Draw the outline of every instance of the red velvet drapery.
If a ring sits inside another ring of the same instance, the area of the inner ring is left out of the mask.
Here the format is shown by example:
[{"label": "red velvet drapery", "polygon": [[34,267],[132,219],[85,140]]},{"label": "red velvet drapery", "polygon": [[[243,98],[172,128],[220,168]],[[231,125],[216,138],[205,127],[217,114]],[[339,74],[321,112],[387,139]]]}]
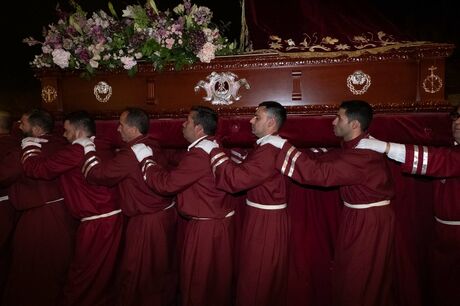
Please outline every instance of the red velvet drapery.
[{"label": "red velvet drapery", "polygon": [[350,51],[386,46],[390,42],[395,43],[409,40],[394,25],[373,7],[369,1],[356,0],[352,1],[341,1],[323,0],[319,1],[291,0],[277,1],[255,0],[245,0],[245,12],[249,38],[255,50],[268,48],[285,51],[327,52]]}]

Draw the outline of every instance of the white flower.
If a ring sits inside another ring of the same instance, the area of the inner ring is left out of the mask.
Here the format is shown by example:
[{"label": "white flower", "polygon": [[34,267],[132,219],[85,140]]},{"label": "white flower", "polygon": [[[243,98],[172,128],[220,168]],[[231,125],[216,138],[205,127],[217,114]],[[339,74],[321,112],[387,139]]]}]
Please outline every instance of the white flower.
[{"label": "white flower", "polygon": [[99,61],[101,58],[100,54],[94,54],[92,58],[92,60]]},{"label": "white flower", "polygon": [[93,68],[98,68],[99,64],[99,62],[95,61],[97,60],[91,59],[89,62],[90,66]]},{"label": "white flower", "polygon": [[128,56],[124,56],[120,58],[120,60],[124,65],[124,69],[129,70],[134,67],[137,63],[137,61],[132,57]]},{"label": "white flower", "polygon": [[134,54],[134,57],[137,59],[141,59],[143,55],[141,52],[138,52]]},{"label": "white flower", "polygon": [[125,10],[122,10],[123,14],[122,13],[122,17],[134,18],[135,14],[134,13],[134,7],[130,5],[128,5]]},{"label": "white flower", "polygon": [[52,53],[53,49],[48,45],[43,45],[42,47],[42,51],[45,55],[46,54]]},{"label": "white flower", "polygon": [[208,63],[213,59],[215,58],[215,54],[216,48],[212,43],[208,42],[203,45],[202,49],[198,52],[197,56],[200,60],[202,62]]},{"label": "white flower", "polygon": [[53,58],[53,62],[61,68],[66,68],[69,66],[70,52],[66,51],[62,49],[54,49],[52,53]]}]

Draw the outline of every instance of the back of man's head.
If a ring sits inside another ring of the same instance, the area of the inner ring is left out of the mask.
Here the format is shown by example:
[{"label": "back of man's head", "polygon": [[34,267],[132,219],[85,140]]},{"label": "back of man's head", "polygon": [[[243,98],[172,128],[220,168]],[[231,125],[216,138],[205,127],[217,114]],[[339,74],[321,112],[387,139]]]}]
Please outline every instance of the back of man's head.
[{"label": "back of man's head", "polygon": [[212,109],[208,107],[202,106],[195,106],[191,108],[191,111],[194,112],[193,118],[193,122],[197,125],[201,125],[205,134],[210,136],[215,135],[217,129],[218,119],[218,114]]},{"label": "back of man's head", "polygon": [[11,114],[9,112],[3,111],[0,110],[0,132],[3,133],[10,133],[12,128],[13,122]]},{"label": "back of man's head", "polygon": [[26,113],[29,123],[31,127],[35,127],[36,126],[41,128],[44,133],[51,133],[54,127],[54,120],[51,114],[48,112],[42,109],[34,109]]},{"label": "back of man's head", "polygon": [[268,114],[274,118],[277,125],[277,130],[279,130],[283,125],[285,121],[287,116],[285,107],[283,106],[279,103],[275,101],[265,101],[261,103],[260,102],[259,107],[265,107],[265,110],[266,108]]},{"label": "back of man's head", "polygon": [[96,131],[96,127],[94,119],[91,116],[88,112],[82,110],[80,111],[71,112],[64,117],[64,122],[67,121],[76,128],[85,131],[88,137],[93,136],[95,135]]},{"label": "back of man's head", "polygon": [[148,114],[143,109],[134,107],[130,107],[125,109],[127,113],[126,122],[129,126],[137,128],[141,134],[145,135],[148,134],[150,125],[149,118]]},{"label": "back of man's head", "polygon": [[363,132],[367,131],[373,118],[373,110],[370,104],[364,101],[360,100],[348,100],[350,101],[345,101],[341,103],[340,108],[345,109],[345,113],[349,120],[349,121],[356,120],[360,123],[361,129]]}]

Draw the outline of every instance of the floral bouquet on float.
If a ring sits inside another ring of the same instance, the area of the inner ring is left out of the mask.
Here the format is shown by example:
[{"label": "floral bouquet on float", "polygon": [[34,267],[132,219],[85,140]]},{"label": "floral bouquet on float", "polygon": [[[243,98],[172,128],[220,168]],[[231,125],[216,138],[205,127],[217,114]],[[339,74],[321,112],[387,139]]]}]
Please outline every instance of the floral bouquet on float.
[{"label": "floral bouquet on float", "polygon": [[191,4],[190,0],[186,0],[171,10],[159,11],[153,0],[148,0],[145,5],[129,5],[123,10],[120,19],[110,1],[108,5],[110,15],[103,11],[95,12],[89,16],[74,0],[70,2],[75,11],[71,13],[63,12],[58,5],[56,9],[59,17],[57,24],[50,24],[43,32],[44,41],[39,41],[31,37],[23,39],[29,46],[41,45],[41,53],[35,56],[31,64],[34,68],[56,68],[81,70],[90,75],[99,70],[109,70],[126,69],[131,76],[137,72],[138,63],[142,61],[153,64],[156,70],[161,70],[167,65],[173,65],[178,70],[184,66],[198,62],[208,63],[218,55],[225,55],[234,53],[236,45],[221,35],[220,31],[211,21],[213,13],[208,7]]}]

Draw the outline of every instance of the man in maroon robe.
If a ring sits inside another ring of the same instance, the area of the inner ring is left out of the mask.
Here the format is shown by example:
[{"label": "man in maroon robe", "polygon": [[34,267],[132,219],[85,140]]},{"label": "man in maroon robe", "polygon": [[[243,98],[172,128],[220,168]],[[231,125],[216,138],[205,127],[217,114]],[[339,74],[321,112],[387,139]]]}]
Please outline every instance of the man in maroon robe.
[{"label": "man in maroon robe", "polygon": [[101,160],[96,153],[97,148],[89,138],[79,138],[74,142],[84,146],[85,160],[82,168],[83,174],[90,183],[108,186],[118,185],[121,200],[120,205],[123,214],[128,217],[120,275],[120,291],[119,303],[124,306],[165,305],[173,305],[176,292],[175,257],[176,220],[177,216],[172,198],[158,195],[145,184],[135,156],[130,147],[137,143],[145,143],[155,152],[158,163],[164,163],[158,143],[147,135],[149,127],[149,118],[145,111],[138,108],[129,108],[121,114],[118,130],[125,144],[112,159]]},{"label": "man in maroon robe", "polygon": [[402,163],[402,170],[407,173],[430,176],[440,179],[435,181],[434,190],[435,236],[434,247],[432,255],[431,284],[433,289],[433,305],[446,306],[458,305],[460,300],[460,206],[459,202],[460,194],[460,105],[451,113],[453,142],[452,147],[430,147],[419,145],[408,145],[393,143],[389,143],[374,139],[367,139],[360,142],[357,148],[370,149],[382,153],[386,153],[388,157]]},{"label": "man in maroon robe", "polygon": [[[22,171],[20,150],[18,151],[15,158],[10,161],[5,170],[15,181],[10,188],[10,200],[15,209],[20,210],[20,216],[14,232],[12,247],[12,261],[4,296],[4,305],[26,306],[35,305],[45,306],[61,305],[61,296],[73,250],[74,234],[74,221],[71,217],[64,203],[64,199],[56,179],[46,180],[27,177]],[[26,136],[39,137],[48,141],[41,144],[30,140],[30,137],[23,139],[22,145],[29,153],[40,150],[43,156],[49,156],[61,148],[65,143],[63,138],[54,136],[50,133],[54,127],[54,122],[50,114],[42,110],[32,110],[21,117],[20,128]]]},{"label": "man in maroon robe", "polygon": [[284,178],[275,167],[276,157],[280,150],[270,142],[286,120],[286,110],[280,103],[272,101],[267,101],[259,104],[255,114],[251,121],[252,131],[258,138],[256,146],[240,164],[234,163],[215,143],[206,140],[197,145],[209,154],[210,162],[216,177],[216,184],[218,188],[231,193],[247,191],[245,215],[241,238],[236,294],[236,306],[252,306],[265,305],[281,306],[286,304],[288,259],[289,221],[286,200],[286,186]]},{"label": "man in maroon robe", "polygon": [[234,205],[228,197],[226,192],[216,189],[214,177],[210,168],[207,154],[196,146],[205,140],[212,140],[217,127],[217,113],[210,108],[200,106],[193,107],[183,125],[183,133],[190,145],[176,168],[168,171],[151,159],[152,152],[145,145],[136,144],[132,148],[140,162],[147,185],[157,192],[165,194],[177,194],[179,212],[188,220],[185,229],[185,238],[181,255],[180,278],[181,305],[186,306],[198,305],[203,306],[227,306],[231,305],[233,233],[233,223]]},{"label": "man in maroon robe", "polygon": [[[64,298],[63,305],[76,306],[111,306],[115,305],[113,282],[115,275],[115,267],[122,234],[122,224],[123,220],[120,214],[116,189],[102,186],[88,184],[81,171],[81,167],[84,161],[84,155],[82,146],[73,143],[77,138],[95,136],[95,122],[85,111],[72,112],[64,118],[64,136],[70,144],[48,156],[44,156],[39,148],[29,153],[27,146],[22,160],[24,171],[28,176],[38,179],[53,179],[58,178],[65,198],[65,202],[72,216],[81,221],[77,231],[75,251],[64,292]],[[101,157],[106,158],[113,157],[106,143],[97,139],[95,143],[98,147],[98,151]]]},{"label": "man in maroon robe", "polygon": [[14,178],[6,170],[17,155],[17,152],[20,150],[19,139],[11,135],[12,121],[11,115],[6,112],[0,111],[0,169],[2,169],[0,172],[0,297],[2,296],[5,283],[8,272],[8,268],[10,264],[10,256],[11,250],[10,243],[15,221],[15,211],[10,202],[8,193],[10,185],[14,182]]},{"label": "man in maroon robe", "polygon": [[318,158],[311,158],[286,142],[277,158],[277,167],[284,174],[302,184],[325,186],[338,186],[344,206],[335,249],[333,272],[333,305],[362,306],[392,305],[391,286],[393,265],[395,216],[389,200],[395,195],[390,170],[385,160],[380,154],[367,150],[356,150],[355,147],[361,139],[368,137],[367,130],[372,118],[372,107],[364,101],[353,100],[342,103],[333,122],[335,136],[343,138],[342,148],[324,153]]}]

